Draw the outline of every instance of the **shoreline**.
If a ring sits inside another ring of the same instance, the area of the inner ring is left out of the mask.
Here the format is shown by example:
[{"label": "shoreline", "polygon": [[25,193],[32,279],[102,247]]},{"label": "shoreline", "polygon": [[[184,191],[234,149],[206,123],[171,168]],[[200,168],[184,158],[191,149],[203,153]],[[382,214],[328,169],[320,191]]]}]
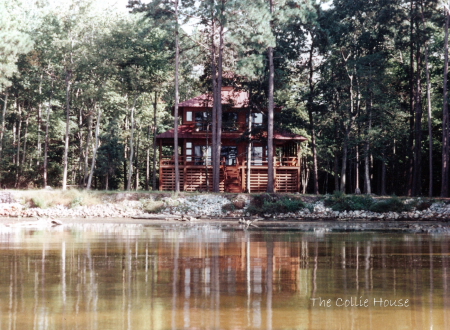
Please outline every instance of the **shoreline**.
[{"label": "shoreline", "polygon": [[[414,232],[450,233],[450,205],[445,201],[424,201],[417,198],[415,205],[427,204],[427,208],[420,210],[412,207],[407,211],[378,213],[367,210],[337,211],[326,205],[326,197],[322,196],[280,195],[274,196],[276,204],[282,199],[286,202],[304,200],[302,207],[290,212],[280,213],[270,209],[271,213],[257,215],[249,212],[262,195],[236,194],[232,195],[218,194],[182,194],[174,196],[167,193],[120,192],[114,193],[67,191],[42,191],[3,191],[0,195],[0,223],[6,226],[27,224],[33,226],[33,221],[41,225],[49,224],[54,219],[63,223],[105,223],[146,225],[159,224],[203,224],[218,225],[223,227],[251,229],[256,227],[261,228],[291,228],[309,231],[366,230],[390,230]],[[34,197],[23,197],[27,194],[33,194],[46,202],[55,197],[61,198],[64,194],[71,194],[71,200],[64,205],[59,204],[48,207],[37,207]],[[97,199],[95,204],[89,205],[90,199]]]}]

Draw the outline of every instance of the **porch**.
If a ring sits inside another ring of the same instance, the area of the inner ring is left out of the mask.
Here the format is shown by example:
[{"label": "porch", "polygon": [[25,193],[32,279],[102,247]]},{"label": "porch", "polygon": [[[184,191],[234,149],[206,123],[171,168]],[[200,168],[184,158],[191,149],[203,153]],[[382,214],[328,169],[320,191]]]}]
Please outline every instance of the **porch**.
[{"label": "porch", "polygon": [[[265,192],[267,189],[268,177],[268,170],[267,161],[261,160],[255,160],[250,166],[250,177],[247,181],[248,171],[247,161],[240,163],[237,157],[235,165],[227,165],[226,161],[221,162],[220,169],[220,191],[238,193],[248,191],[247,187],[249,182],[250,192]],[[179,166],[180,190],[185,191],[212,191],[212,166],[207,164],[201,164],[190,157],[179,156]],[[300,169],[299,162],[297,157],[274,157],[274,186],[276,192],[281,192],[292,193],[300,191]],[[160,190],[172,191],[175,190],[175,164],[173,158],[169,157],[162,157],[160,161]]]}]

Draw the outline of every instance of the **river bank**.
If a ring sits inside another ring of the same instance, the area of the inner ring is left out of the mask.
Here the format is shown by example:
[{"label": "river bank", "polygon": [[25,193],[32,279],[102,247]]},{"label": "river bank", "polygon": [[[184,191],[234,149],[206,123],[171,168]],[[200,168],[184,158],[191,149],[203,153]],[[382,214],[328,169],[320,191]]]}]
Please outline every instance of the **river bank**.
[{"label": "river bank", "polygon": [[[261,194],[178,194],[158,192],[123,192],[107,193],[75,191],[45,190],[23,191],[5,190],[0,193],[0,218],[69,218],[84,219],[107,218],[136,218],[160,220],[233,219],[245,218],[250,219],[258,218],[265,221],[276,222],[281,220],[298,221],[396,221],[440,221],[444,223],[450,220],[450,204],[447,200],[402,199],[396,198],[375,200],[370,197],[337,197],[333,200],[333,196],[307,196],[279,194],[275,195]],[[355,208],[360,207],[357,203],[367,203],[368,199],[372,203],[371,210],[339,210],[339,207]],[[396,209],[402,211],[391,211],[389,202],[397,202]],[[372,211],[381,208],[382,212]],[[399,208],[400,202],[403,208]]]}]

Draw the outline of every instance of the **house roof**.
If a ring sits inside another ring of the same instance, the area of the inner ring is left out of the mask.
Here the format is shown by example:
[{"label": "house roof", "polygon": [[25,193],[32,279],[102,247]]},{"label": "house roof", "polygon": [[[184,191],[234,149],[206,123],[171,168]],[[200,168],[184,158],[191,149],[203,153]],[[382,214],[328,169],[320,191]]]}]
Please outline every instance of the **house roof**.
[{"label": "house roof", "polygon": [[[222,104],[229,105],[233,108],[244,108],[248,106],[248,102],[249,96],[248,92],[235,89],[231,87],[223,87],[221,93]],[[180,103],[178,107],[213,107],[213,98],[211,93],[207,93],[193,98]]]},{"label": "house roof", "polygon": [[[206,133],[198,132],[195,131],[195,124],[187,124],[183,125],[178,125],[178,138],[206,138]],[[274,140],[288,140],[305,141],[308,139],[303,136],[288,132],[274,132]],[[174,139],[174,129],[169,130],[156,136],[157,139]],[[243,133],[235,132],[222,132],[222,139],[231,138],[236,138],[238,137]],[[266,132],[263,136],[267,136]]]}]

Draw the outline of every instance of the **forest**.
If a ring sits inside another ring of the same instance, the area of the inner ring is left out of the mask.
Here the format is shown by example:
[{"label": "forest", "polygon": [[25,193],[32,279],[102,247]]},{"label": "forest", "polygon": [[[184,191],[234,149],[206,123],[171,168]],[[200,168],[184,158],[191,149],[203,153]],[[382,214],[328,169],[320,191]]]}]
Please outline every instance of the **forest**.
[{"label": "forest", "polygon": [[[252,108],[269,110],[266,125],[305,136],[309,141],[302,144],[301,180],[303,193],[324,194],[336,191],[363,194],[448,197],[449,191],[448,33],[450,19],[449,0],[204,0],[155,0],[146,2],[131,0],[121,8],[94,0],[72,0],[53,2],[49,0],[13,1],[0,0],[0,183],[3,188],[81,187],[85,189],[120,190],[158,190],[158,152],[154,145],[156,135],[178,124],[177,112],[178,102],[209,92],[215,93],[223,84],[250,91]],[[283,109],[272,118],[274,104]]]}]

